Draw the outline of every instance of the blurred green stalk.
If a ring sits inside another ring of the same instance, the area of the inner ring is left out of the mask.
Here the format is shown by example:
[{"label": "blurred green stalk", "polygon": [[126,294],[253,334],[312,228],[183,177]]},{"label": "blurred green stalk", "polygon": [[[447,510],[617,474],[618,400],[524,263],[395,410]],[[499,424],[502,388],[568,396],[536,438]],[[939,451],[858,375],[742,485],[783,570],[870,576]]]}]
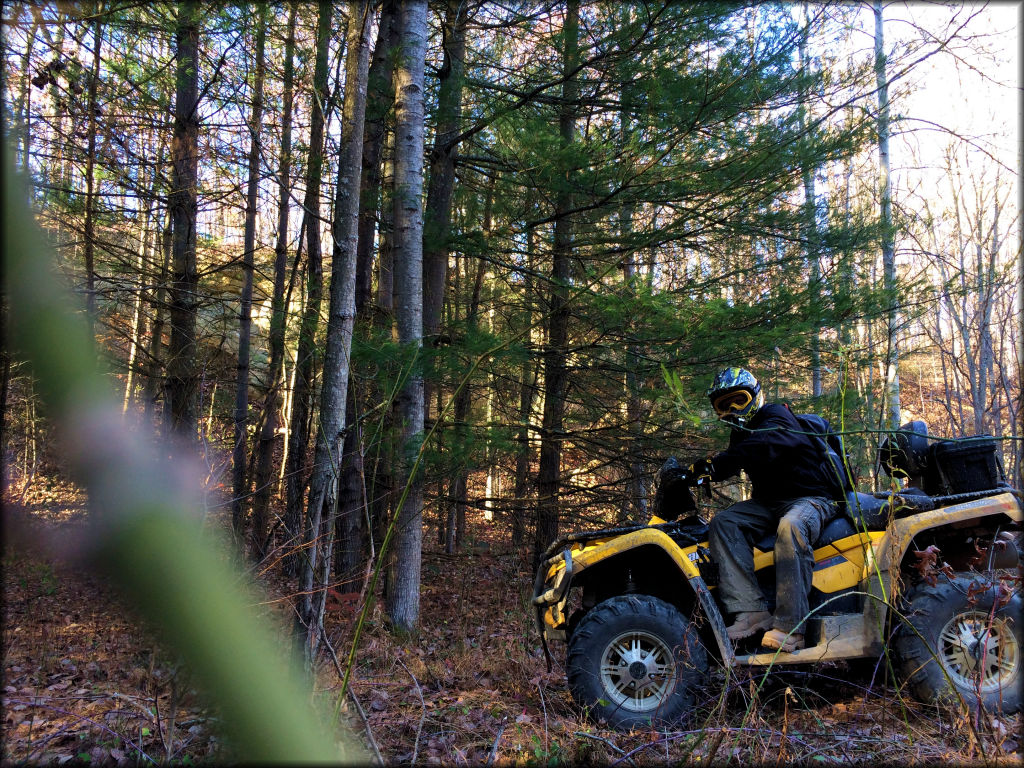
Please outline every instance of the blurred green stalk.
[{"label": "blurred green stalk", "polygon": [[30,363],[75,477],[88,488],[91,508],[89,534],[82,541],[97,565],[103,566],[170,646],[177,650],[218,707],[234,757],[251,763],[367,761],[364,755],[331,737],[336,728],[313,706],[310,684],[254,611],[255,593],[242,587],[243,578],[226,560],[229,549],[201,523],[198,473],[190,483],[186,465],[158,454],[154,440],[126,427],[116,398],[98,369],[96,350],[73,299],[54,269],[52,256],[28,206],[26,185],[15,173],[5,146],[2,213],[4,289],[9,303],[8,344]]}]

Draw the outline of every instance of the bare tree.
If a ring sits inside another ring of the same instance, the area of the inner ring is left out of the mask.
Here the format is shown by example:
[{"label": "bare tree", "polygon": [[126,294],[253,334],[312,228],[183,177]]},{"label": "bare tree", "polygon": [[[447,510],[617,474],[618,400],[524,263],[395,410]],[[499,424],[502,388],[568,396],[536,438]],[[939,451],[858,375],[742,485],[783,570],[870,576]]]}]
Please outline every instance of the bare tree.
[{"label": "bare tree", "polygon": [[419,449],[423,439],[424,411],[423,382],[420,357],[423,329],[423,216],[424,70],[428,29],[426,0],[407,0],[399,4],[398,43],[400,58],[395,70],[395,148],[394,243],[397,303],[396,311],[399,339],[406,352],[405,380],[398,397],[398,418],[401,424],[400,485],[405,484],[404,498],[396,512],[393,553],[390,559],[387,599],[387,611],[394,626],[400,631],[412,631],[418,623],[423,507],[422,483],[417,468]]},{"label": "bare tree", "polygon": [[359,205],[369,49],[368,31],[371,17],[369,0],[349,1],[345,91],[341,129],[341,142],[334,209],[331,289],[320,408],[320,423],[310,484],[304,544],[307,553],[301,578],[302,598],[300,617],[306,628],[306,662],[311,665],[318,649],[332,557],[346,411],[347,391],[350,373],[350,356],[356,311],[355,298]]}]

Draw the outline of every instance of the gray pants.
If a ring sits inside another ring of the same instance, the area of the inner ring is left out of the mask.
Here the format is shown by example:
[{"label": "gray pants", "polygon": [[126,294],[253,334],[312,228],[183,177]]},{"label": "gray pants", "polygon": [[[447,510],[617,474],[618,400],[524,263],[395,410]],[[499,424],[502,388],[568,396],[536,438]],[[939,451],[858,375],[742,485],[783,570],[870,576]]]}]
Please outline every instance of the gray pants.
[{"label": "gray pants", "polygon": [[777,538],[774,549],[776,582],[776,608],[772,627],[787,633],[796,628],[809,612],[808,597],[811,588],[814,564],[813,545],[835,510],[834,504],[826,498],[806,497],[799,499],[765,503],[752,499],[735,504],[715,516],[710,523],[709,541],[712,558],[718,563],[720,577],[718,590],[721,602],[727,611],[733,613],[767,610],[767,604],[755,578],[752,544],[776,528]]}]

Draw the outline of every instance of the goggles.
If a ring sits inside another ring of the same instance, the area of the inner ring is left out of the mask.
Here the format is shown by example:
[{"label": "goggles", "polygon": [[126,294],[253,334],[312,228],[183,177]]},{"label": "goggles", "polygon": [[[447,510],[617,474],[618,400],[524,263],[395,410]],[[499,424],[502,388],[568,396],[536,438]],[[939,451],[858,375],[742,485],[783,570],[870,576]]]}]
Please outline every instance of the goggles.
[{"label": "goggles", "polygon": [[732,414],[737,414],[742,415],[752,403],[754,396],[751,392],[745,389],[738,389],[723,394],[716,397],[712,400],[712,406],[718,416],[720,417]]}]

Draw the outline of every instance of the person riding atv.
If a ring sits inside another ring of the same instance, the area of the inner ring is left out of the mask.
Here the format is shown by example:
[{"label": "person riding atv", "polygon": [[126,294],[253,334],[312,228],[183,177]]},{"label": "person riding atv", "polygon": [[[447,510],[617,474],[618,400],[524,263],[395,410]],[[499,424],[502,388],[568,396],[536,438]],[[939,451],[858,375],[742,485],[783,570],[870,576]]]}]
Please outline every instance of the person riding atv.
[{"label": "person riding atv", "polygon": [[[1012,712],[1020,710],[1022,641],[1020,532],[1024,526],[1021,491],[1007,486],[991,437],[931,440],[922,421],[906,424],[881,444],[878,457],[885,470],[909,483],[898,492],[871,494],[849,489],[834,515],[822,515],[821,531],[802,531],[813,565],[795,570],[810,577],[805,613],[792,617],[799,610],[780,562],[788,556],[771,522],[745,531],[730,553],[737,562],[751,563],[760,603],[792,640],[800,633],[804,644],[765,650],[756,644],[758,631],[736,639],[738,615],[729,629],[723,617],[749,605],[732,602],[722,582],[730,578],[728,561],[715,546],[713,527],[698,515],[693,490],[730,475],[734,441],[746,445],[762,422],[745,413],[747,396],[718,392],[716,411],[749,419],[733,432],[729,450],[686,468],[671,460],[661,473],[653,517],[645,524],[565,534],[543,551],[535,582],[533,602],[545,655],[552,664],[550,641],[565,642],[565,670],[573,698],[594,719],[620,729],[675,724],[717,693],[707,688],[712,661],[726,670],[890,655],[906,689],[924,701]],[[796,474],[784,458],[774,468],[778,474]],[[745,464],[757,491],[757,469]],[[761,402],[757,408],[769,415],[776,409]]]},{"label": "person riding atv", "polygon": [[[724,608],[735,616],[726,633],[731,640],[739,640],[767,629],[760,646],[789,652],[805,647],[803,630],[798,628],[807,614],[814,562],[812,546],[824,526],[840,512],[834,500],[842,498],[843,488],[834,468],[824,460],[816,438],[808,435],[785,405],[766,403],[760,382],[747,369],[732,367],[719,372],[707,393],[717,417],[732,428],[728,449],[703,462],[691,466],[686,480],[693,481],[705,475],[718,482],[745,470],[752,483],[752,496],[715,515],[710,524],[709,538],[711,557],[719,566],[719,598]],[[752,544],[774,530],[776,534],[774,552],[777,599],[774,616],[766,610],[767,603],[755,576]]]}]

